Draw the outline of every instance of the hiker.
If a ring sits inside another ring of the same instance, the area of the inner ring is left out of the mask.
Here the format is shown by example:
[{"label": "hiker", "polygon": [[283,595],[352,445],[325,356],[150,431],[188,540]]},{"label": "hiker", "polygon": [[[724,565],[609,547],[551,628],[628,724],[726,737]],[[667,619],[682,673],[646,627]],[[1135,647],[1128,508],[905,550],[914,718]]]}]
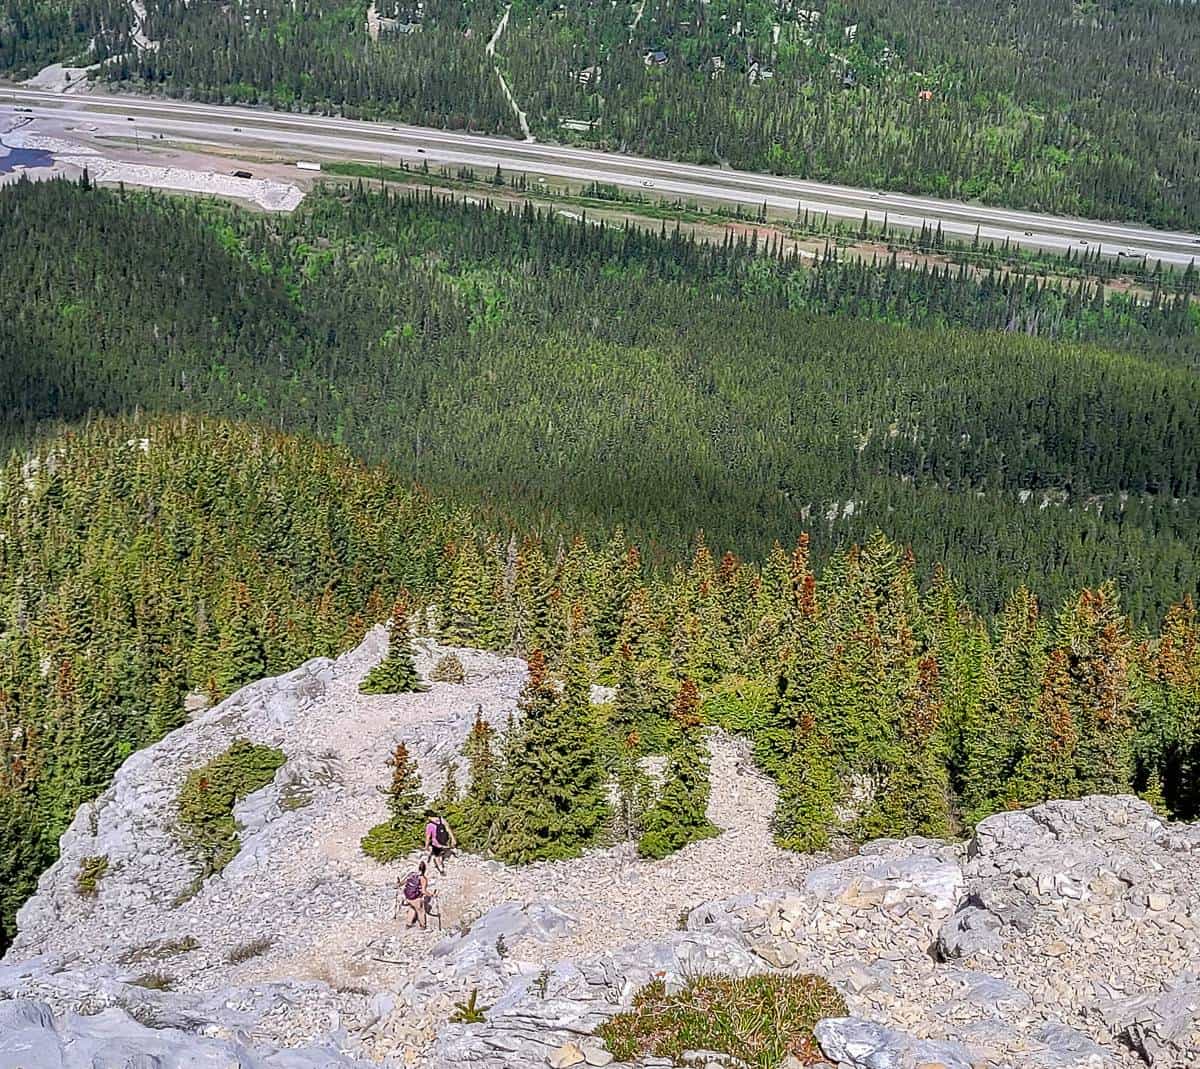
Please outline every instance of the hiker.
[{"label": "hiker", "polygon": [[419,923],[421,929],[425,930],[428,905],[433,893],[429,891],[425,861],[420,861],[417,870],[406,876],[400,885],[404,906],[411,911],[411,916],[405,927],[410,928]]},{"label": "hiker", "polygon": [[437,867],[439,874],[444,875],[445,871],[443,859],[450,851],[456,847],[456,839],[451,828],[442,816],[437,813],[431,813],[425,829],[425,846],[430,858]]}]

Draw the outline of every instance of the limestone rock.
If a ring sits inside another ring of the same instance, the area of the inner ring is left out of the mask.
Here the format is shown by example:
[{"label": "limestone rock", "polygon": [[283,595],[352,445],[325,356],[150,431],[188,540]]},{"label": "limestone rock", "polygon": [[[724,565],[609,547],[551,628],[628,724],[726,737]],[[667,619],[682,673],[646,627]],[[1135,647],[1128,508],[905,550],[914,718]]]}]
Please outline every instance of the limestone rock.
[{"label": "limestone rock", "polygon": [[551,1069],[567,1069],[584,1063],[585,1059],[584,1051],[575,1041],[569,1041],[556,1048],[547,1058],[547,1062]]},{"label": "limestone rock", "polygon": [[959,1044],[934,1042],[916,1039],[901,1032],[862,1019],[849,1018],[828,1018],[817,1023],[815,1034],[825,1056],[841,1064],[866,1069],[973,1069],[973,1060],[968,1051]]}]

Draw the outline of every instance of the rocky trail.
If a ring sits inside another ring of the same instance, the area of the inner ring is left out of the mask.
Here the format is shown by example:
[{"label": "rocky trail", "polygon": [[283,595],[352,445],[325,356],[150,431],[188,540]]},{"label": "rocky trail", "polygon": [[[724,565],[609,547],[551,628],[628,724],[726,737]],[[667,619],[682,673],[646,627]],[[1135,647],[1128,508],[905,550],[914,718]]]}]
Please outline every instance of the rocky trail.
[{"label": "rocky trail", "polygon": [[[723,832],[660,862],[640,862],[627,844],[521,869],[462,855],[431,880],[441,905],[443,931],[405,931],[393,917],[395,884],[408,865],[382,866],[363,855],[358,841],[385,816],[386,757],[400,740],[417,756],[427,794],[438,793],[478,708],[499,727],[514,709],[526,672],[523,661],[459,649],[467,680],[408,695],[362,696],[357,683],[385,652],[386,636],[377,628],[357,650],[248,687],[125,763],[107,792],[81,810],[62,842],[62,855],[20,914],[18,940],[0,965],[0,1069],[138,1064],[153,1069],[200,1065],[311,1069],[352,1065],[520,1067],[606,1065],[612,1058],[589,1035],[654,975],[674,985],[699,972],[814,971],[829,978],[846,997],[852,1017],[823,1022],[818,1036],[830,1064],[867,1069],[1119,1069],[1141,1065],[1188,1069],[1200,1060],[1200,827],[1163,824],[1136,798],[1094,798],[990,818],[969,844],[881,840],[842,860],[787,854],[770,841],[774,786],[752,767],[741,741],[713,732],[710,818]],[[175,801],[185,776],[242,737],[281,748],[288,758],[271,785],[238,803],[242,850],[223,872],[200,885],[175,831]],[[75,883],[84,859],[102,856],[108,864],[94,897],[81,895]],[[449,1023],[473,990],[487,1011],[481,1023]],[[418,642],[417,666],[426,676],[444,648]]]}]

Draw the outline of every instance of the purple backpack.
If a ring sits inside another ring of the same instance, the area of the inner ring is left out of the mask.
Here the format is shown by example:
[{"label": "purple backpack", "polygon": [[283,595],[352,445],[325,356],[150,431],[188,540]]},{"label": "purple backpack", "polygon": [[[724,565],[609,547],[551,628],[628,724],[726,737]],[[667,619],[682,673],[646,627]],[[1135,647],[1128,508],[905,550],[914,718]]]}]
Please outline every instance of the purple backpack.
[{"label": "purple backpack", "polygon": [[421,886],[422,877],[419,873],[413,872],[406,877],[403,887],[403,893],[405,898],[411,901],[420,898],[422,893]]}]

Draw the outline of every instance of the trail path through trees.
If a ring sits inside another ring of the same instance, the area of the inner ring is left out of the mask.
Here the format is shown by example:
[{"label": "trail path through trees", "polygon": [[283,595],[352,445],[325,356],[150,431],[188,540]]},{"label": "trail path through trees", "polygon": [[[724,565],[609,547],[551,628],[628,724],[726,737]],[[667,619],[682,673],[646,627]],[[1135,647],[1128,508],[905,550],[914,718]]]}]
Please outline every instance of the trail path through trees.
[{"label": "trail path through trees", "polygon": [[[526,114],[519,106],[497,62],[494,70],[498,78],[503,92],[513,110],[527,142],[535,141],[528,123]],[[495,61],[495,48],[508,23],[511,12],[511,2],[505,8],[502,16],[485,48],[486,54]]]},{"label": "trail path through trees", "polygon": [[[596,851],[578,859],[511,868],[468,855],[456,855],[448,864],[444,878],[430,868],[430,884],[438,893],[444,930],[476,918],[497,904],[551,899],[578,922],[564,938],[548,944],[522,944],[521,956],[547,962],[592,954],[675,929],[681,912],[736,889],[755,890],[794,883],[816,862],[780,850],[771,842],[770,821],[775,802],[775,786],[753,768],[743,744],[722,732],[711,734],[712,784],[709,818],[724,832],[657,863],[637,860],[631,843]],[[363,943],[396,936],[403,929],[392,920],[396,880],[413,868],[417,858],[384,868],[363,855],[358,840],[386,814],[380,788],[386,776],[383,761],[394,740],[401,740],[419,757],[427,795],[436,795],[445,779],[444,762],[454,751],[459,725],[465,726],[481,698],[487,715],[501,728],[524,675],[522,662],[463,652],[469,666],[467,687],[435,686],[429,693],[368,697],[357,693],[357,671],[337,680],[309,722],[315,747],[328,746],[344,770],[346,794],[336,823],[321,822],[314,842],[298,842],[295,857],[280,860],[299,871],[342,868],[360,890],[347,911],[289,960],[264,963],[263,973],[284,976],[363,967]],[[418,966],[437,938],[436,932],[405,931],[396,980]],[[372,966],[388,970],[386,961]],[[397,951],[393,940],[387,956]]]}]

